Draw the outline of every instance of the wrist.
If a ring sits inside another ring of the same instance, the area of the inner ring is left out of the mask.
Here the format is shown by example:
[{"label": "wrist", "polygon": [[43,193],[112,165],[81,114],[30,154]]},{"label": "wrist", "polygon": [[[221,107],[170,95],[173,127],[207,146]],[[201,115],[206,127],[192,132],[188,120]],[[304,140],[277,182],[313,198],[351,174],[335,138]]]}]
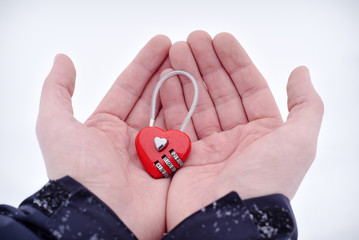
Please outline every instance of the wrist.
[{"label": "wrist", "polygon": [[82,185],[103,202],[108,208],[112,210],[114,214],[124,222],[129,229],[137,235],[139,230],[136,224],[135,217],[130,206],[132,206],[131,201],[132,197],[130,191],[121,191],[121,186],[114,186],[115,181],[107,180],[109,179],[98,180],[95,182],[90,182],[86,180],[76,177],[72,178]]},{"label": "wrist", "polygon": [[290,180],[286,181],[284,185],[280,182],[281,179],[273,177],[271,178],[254,178],[251,176],[246,176],[246,174],[240,173],[233,176],[224,176],[222,187],[218,190],[219,194],[223,194],[227,192],[234,191],[240,195],[242,199],[247,199],[270,195],[275,194],[281,194],[290,199],[295,195],[288,191],[290,182]]},{"label": "wrist", "polygon": [[106,239],[118,236],[125,236],[129,239],[136,238],[127,227],[109,207],[100,199],[77,181],[68,176],[60,179],[51,181],[47,184],[39,191],[27,199],[20,205],[20,209],[28,214],[27,218],[23,219],[24,223],[32,219],[38,219],[31,223],[39,236],[43,234],[58,238],[70,239],[75,235],[82,238],[90,238],[94,236]]},{"label": "wrist", "polygon": [[182,221],[170,232],[166,235],[165,239],[188,239],[188,235],[193,239],[201,238],[206,239],[233,239],[233,238],[242,240],[247,239],[296,239],[297,235],[297,231],[295,219],[288,198],[280,194],[276,194],[257,198],[253,198],[246,200],[242,200],[236,192],[231,192],[210,204],[197,211]]}]

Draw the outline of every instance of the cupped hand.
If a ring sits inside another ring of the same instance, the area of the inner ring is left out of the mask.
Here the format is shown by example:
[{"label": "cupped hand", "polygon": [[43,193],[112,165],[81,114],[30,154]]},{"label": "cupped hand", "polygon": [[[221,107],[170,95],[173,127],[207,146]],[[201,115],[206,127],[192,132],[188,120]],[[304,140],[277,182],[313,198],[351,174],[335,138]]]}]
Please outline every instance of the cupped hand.
[{"label": "cupped hand", "polygon": [[[173,68],[187,71],[195,77],[199,84],[199,98],[197,107],[192,118],[192,123],[187,126],[186,131],[193,143],[191,152],[184,166],[175,173],[170,185],[167,201],[167,227],[169,231],[187,217],[198,210],[232,191],[236,191],[242,199],[271,194],[280,193],[292,199],[315,156],[317,139],[323,113],[323,103],[311,84],[309,73],[305,67],[296,68],[290,75],[287,87],[289,116],[284,123],[275,101],[265,80],[256,68],[244,50],[232,35],[225,33],[219,34],[213,39],[205,32],[198,31],[191,34],[186,42],[175,43],[170,50],[170,60]],[[193,98],[192,86],[189,79],[173,77],[162,86],[160,94],[167,129],[179,129]]]},{"label": "cupped hand", "polygon": [[[170,67],[168,55],[171,44],[168,38],[164,36],[157,36],[150,40],[133,61],[122,73],[94,112],[84,124],[74,119],[71,100],[75,84],[75,69],[70,59],[64,55],[56,56],[52,69],[44,83],[37,126],[37,134],[46,165],[49,179],[57,179],[68,175],[80,182],[94,193],[110,207],[133,232],[139,239],[159,239],[165,231],[165,217],[166,197],[169,184],[169,179],[154,180],[143,168],[137,156],[135,148],[135,138],[139,130],[148,125],[151,95],[160,73],[164,69]],[[161,127],[163,127],[163,115],[161,110],[156,122]]]}]

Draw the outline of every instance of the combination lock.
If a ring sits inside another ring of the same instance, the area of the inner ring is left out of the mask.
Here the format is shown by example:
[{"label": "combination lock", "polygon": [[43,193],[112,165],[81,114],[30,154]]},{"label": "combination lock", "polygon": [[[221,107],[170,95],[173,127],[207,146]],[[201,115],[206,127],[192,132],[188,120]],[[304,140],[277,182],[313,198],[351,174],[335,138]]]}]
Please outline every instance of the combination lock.
[{"label": "combination lock", "polygon": [[[191,150],[191,142],[189,137],[183,131],[191,117],[196,106],[198,98],[198,89],[196,81],[189,73],[182,71],[172,71],[160,79],[156,86],[152,97],[151,110],[150,126],[143,129],[137,135],[135,143],[137,152],[142,164],[148,173],[156,179],[164,177],[168,177],[184,164],[185,161]],[[163,82],[170,77],[177,74],[186,75],[192,82],[194,86],[194,99],[191,107],[182,125],[180,130],[171,130],[165,131],[158,127],[154,127],[155,115],[155,108],[158,91]]]}]

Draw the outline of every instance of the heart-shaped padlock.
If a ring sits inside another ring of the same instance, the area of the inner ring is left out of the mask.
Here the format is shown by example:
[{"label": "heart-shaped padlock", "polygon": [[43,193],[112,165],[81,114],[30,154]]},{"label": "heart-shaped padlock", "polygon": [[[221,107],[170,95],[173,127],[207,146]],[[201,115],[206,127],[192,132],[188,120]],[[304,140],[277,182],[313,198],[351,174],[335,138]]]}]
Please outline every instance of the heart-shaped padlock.
[{"label": "heart-shaped padlock", "polygon": [[[156,179],[164,177],[168,177],[184,164],[185,161],[191,150],[191,143],[190,139],[183,131],[191,117],[197,104],[198,96],[198,88],[195,79],[187,72],[178,70],[168,73],[160,79],[156,86],[152,97],[151,110],[150,126],[143,129],[137,135],[135,142],[137,152],[142,164],[148,173]],[[165,80],[172,76],[179,74],[184,75],[191,80],[194,86],[194,97],[192,105],[182,125],[180,130],[171,130],[165,131],[157,127],[154,127],[156,101],[159,89]]]}]

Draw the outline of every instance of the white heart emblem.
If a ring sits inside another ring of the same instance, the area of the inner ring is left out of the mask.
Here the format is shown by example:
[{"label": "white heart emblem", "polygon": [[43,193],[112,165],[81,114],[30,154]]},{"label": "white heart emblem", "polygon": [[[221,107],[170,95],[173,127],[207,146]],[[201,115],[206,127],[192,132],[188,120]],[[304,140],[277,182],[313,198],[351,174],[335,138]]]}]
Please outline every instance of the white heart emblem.
[{"label": "white heart emblem", "polygon": [[168,140],[165,138],[155,137],[154,139],[154,143],[157,150],[158,152],[159,150],[159,152],[163,150],[167,147],[168,143]]}]

